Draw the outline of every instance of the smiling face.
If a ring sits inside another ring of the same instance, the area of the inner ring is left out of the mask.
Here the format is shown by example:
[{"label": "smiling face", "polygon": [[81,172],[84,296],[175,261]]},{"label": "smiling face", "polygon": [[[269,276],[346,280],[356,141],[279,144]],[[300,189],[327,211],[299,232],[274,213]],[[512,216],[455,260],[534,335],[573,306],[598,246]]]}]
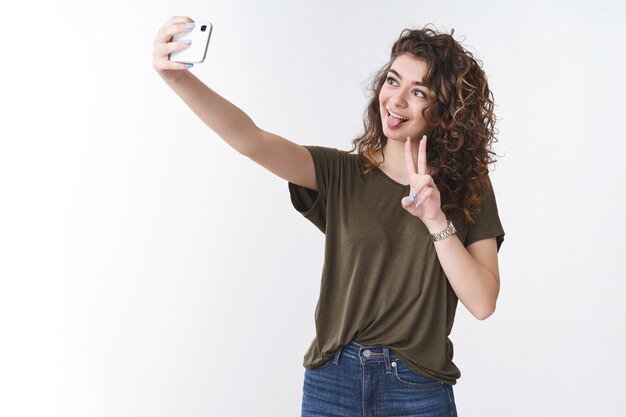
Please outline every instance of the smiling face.
[{"label": "smiling face", "polygon": [[427,61],[409,54],[404,54],[399,56],[393,61],[379,95],[380,112],[382,119],[383,133],[388,139],[393,140],[405,141],[407,136],[411,136],[412,139],[419,138],[428,132],[428,126],[422,115],[423,108],[427,106],[431,97],[431,91],[422,83],[427,71]]}]

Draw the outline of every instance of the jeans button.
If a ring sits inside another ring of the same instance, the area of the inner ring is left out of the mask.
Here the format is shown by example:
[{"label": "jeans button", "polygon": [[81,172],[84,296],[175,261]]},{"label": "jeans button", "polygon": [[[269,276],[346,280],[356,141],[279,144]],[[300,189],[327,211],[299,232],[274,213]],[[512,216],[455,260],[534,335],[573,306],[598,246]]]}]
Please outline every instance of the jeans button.
[{"label": "jeans button", "polygon": [[372,352],[368,349],[367,349],[363,351],[363,356],[367,358],[371,356]]}]

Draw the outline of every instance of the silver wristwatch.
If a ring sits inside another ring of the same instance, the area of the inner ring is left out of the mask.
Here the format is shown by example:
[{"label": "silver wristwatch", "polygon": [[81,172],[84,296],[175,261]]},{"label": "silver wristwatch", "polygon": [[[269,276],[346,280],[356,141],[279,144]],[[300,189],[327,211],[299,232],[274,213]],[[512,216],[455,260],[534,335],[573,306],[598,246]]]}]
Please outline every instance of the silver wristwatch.
[{"label": "silver wristwatch", "polygon": [[431,234],[430,236],[433,242],[436,242],[444,239],[452,235],[457,233],[457,232],[452,222],[448,218],[447,223],[448,224],[447,228],[435,234]]}]

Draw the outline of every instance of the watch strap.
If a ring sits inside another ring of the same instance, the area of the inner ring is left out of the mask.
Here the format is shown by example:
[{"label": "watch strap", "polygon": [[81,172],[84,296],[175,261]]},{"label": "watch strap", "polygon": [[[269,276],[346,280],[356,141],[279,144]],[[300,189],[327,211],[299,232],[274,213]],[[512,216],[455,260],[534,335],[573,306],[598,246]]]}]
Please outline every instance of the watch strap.
[{"label": "watch strap", "polygon": [[440,232],[433,234],[430,235],[432,241],[435,242],[442,240],[452,235],[457,233],[456,229],[451,221],[448,218],[447,222],[448,226],[443,230]]}]

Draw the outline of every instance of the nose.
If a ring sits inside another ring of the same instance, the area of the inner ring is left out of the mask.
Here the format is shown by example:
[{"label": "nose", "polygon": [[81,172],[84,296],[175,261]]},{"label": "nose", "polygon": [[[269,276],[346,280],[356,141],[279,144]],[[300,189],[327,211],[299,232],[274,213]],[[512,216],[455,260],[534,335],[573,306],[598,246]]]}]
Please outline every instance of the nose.
[{"label": "nose", "polygon": [[395,107],[403,107],[406,105],[406,101],[402,95],[400,94],[397,95],[390,98],[390,103]]}]

